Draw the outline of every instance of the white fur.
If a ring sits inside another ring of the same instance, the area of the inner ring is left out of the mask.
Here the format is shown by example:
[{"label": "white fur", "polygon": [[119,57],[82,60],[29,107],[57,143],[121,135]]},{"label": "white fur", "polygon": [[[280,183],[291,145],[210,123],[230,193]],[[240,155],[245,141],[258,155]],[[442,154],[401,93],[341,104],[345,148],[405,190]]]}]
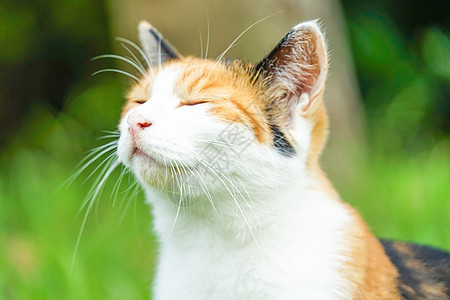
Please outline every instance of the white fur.
[{"label": "white fur", "polygon": [[[155,230],[161,242],[153,298],[159,300],[188,299],[198,300],[207,299],[351,299],[352,286],[341,274],[341,269],[345,263],[349,247],[345,237],[345,230],[352,225],[352,218],[341,204],[319,188],[313,177],[305,168],[311,133],[311,124],[298,113],[294,117],[291,134],[295,142],[296,155],[292,157],[283,156],[269,145],[262,145],[255,141],[251,131],[236,124],[249,145],[237,155],[233,150],[238,146],[222,147],[217,143],[213,149],[217,153],[225,153],[228,163],[226,168],[217,168],[218,183],[205,183],[210,199],[203,193],[193,205],[185,208],[178,206],[166,191],[152,187],[155,181],[163,181],[167,179],[164,163],[170,162],[194,166],[200,176],[205,166],[196,164],[195,153],[200,154],[209,141],[216,141],[230,125],[208,113],[208,104],[178,107],[180,101],[174,92],[176,81],[181,71],[169,66],[161,71],[157,76],[151,97],[146,103],[130,111],[120,122],[119,158],[126,165],[131,168],[145,189],[148,201],[152,204]],[[153,125],[137,133],[134,143],[128,131],[127,117],[132,113],[140,113],[151,121]],[[155,160],[131,155],[135,145]],[[187,188],[183,197],[189,197],[193,190]],[[206,163],[215,164],[205,156]]]},{"label": "white fur", "polygon": [[[245,214],[255,235],[255,241],[242,217],[232,205],[221,205],[222,201],[231,202],[229,198],[214,198],[219,212],[217,216],[212,215],[207,218],[200,218],[201,213],[180,215],[175,229],[162,246],[160,254],[155,290],[155,299],[351,299],[350,284],[341,276],[339,268],[345,261],[344,255],[346,248],[343,231],[349,224],[349,216],[342,208],[319,191],[304,189],[300,192],[292,189],[283,192],[274,190],[267,199],[252,197],[254,210],[259,219],[253,217],[249,209],[245,209]],[[167,199],[159,199],[155,201],[154,214],[156,227],[165,240],[170,224],[166,220],[174,220],[174,207],[166,207]]]}]

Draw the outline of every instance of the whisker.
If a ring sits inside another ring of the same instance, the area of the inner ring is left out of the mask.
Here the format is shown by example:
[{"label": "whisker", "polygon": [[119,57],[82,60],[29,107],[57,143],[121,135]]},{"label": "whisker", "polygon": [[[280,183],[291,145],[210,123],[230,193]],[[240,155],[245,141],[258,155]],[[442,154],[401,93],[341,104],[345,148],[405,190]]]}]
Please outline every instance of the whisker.
[{"label": "whisker", "polygon": [[[131,50],[122,42],[120,43],[123,48],[131,55],[135,62],[139,65],[142,70],[146,70],[146,69],[141,62]],[[147,72],[146,73],[147,75]]]},{"label": "whisker", "polygon": [[201,180],[203,182],[199,182],[201,188],[208,199],[214,211],[218,214],[218,212],[213,202],[212,197],[205,182],[200,174],[196,168],[191,168],[190,170],[195,172],[198,175],[192,174],[197,178]]},{"label": "whisker", "polygon": [[112,141],[97,147],[92,149],[89,151],[87,153],[84,158],[80,161],[80,164],[82,164],[91,157],[99,153],[100,152],[106,151],[107,152],[113,149],[117,148],[117,140],[113,140],[115,141]]},{"label": "whisker", "polygon": [[89,206],[87,208],[81,224],[79,232],[77,238],[73,255],[70,269],[69,274],[72,274],[76,259],[76,258],[81,240],[82,235],[90,212],[95,201],[106,181],[112,172],[119,164],[120,163],[116,160],[109,168],[97,187],[89,202]]},{"label": "whisker", "polygon": [[204,59],[207,59],[208,57],[208,53],[210,41],[210,22],[208,12],[207,14],[207,41],[205,55]]},{"label": "whisker", "polygon": [[93,73],[91,76],[94,76],[101,73],[108,72],[113,72],[122,74],[127,76],[137,81],[138,83],[139,79],[137,77],[125,71],[116,69],[103,69]]},{"label": "whisker", "polygon": [[[112,141],[114,142],[111,142],[93,149],[84,157],[78,165],[79,165],[77,170],[63,183],[63,186],[68,186],[72,184],[75,179],[79,177],[82,172],[87,168],[95,161],[102,156],[108,152],[113,150],[118,146],[114,145],[118,142],[116,141]],[[86,163],[83,166],[82,164],[87,160],[94,155],[96,155]]]},{"label": "whisker", "polygon": [[136,68],[145,78],[146,74],[135,62],[130,59],[129,58],[118,55],[110,54],[103,54],[105,55],[100,55],[93,58],[92,57],[92,61],[93,61],[105,58],[111,58],[120,60],[128,63],[132,66]]},{"label": "whisker", "polygon": [[116,156],[116,152],[114,152],[110,154],[93,170],[84,180],[83,183],[84,183],[95,174],[96,171],[107,161],[111,158],[114,158],[112,157]]},{"label": "whisker", "polygon": [[206,167],[220,180],[223,185],[227,190],[235,203],[247,226],[258,248],[260,249],[260,247],[255,235],[245,215],[236,198],[231,191],[228,186],[222,179],[215,171],[216,169],[225,179],[229,180],[228,181],[241,196],[242,198],[243,196],[237,188],[227,176],[226,176],[219,170],[201,158],[192,153],[191,154],[197,157],[197,161],[202,164]]},{"label": "whisker", "polygon": [[164,187],[167,185],[168,181],[168,170],[167,161],[165,157],[163,157],[164,164],[165,170],[165,176],[164,183],[161,185]]},{"label": "whisker", "polygon": [[[218,169],[212,165],[208,163],[211,167],[218,171],[224,178],[224,179],[228,181],[239,195],[244,201],[251,211],[255,217],[257,220],[258,218],[252,207],[244,196],[232,181],[222,172]],[[246,191],[245,185],[242,184],[242,181],[240,181],[242,186],[243,186]],[[241,179],[237,178],[235,178],[239,180]],[[248,191],[247,194],[249,195]],[[207,163],[206,161],[205,163]]]},{"label": "whisker", "polygon": [[126,202],[126,204],[120,217],[118,225],[119,224],[121,224],[125,218],[130,205],[131,205],[132,202],[136,202],[137,200],[137,198],[136,198],[141,188],[139,184],[135,184],[137,185],[133,185],[133,190],[131,194],[131,195]]},{"label": "whisker", "polygon": [[131,191],[134,187],[135,188],[136,185],[138,185],[138,182],[136,181],[132,183],[127,189],[122,192],[128,195],[127,196],[126,198],[129,198],[128,193],[129,195]]},{"label": "whisker", "polygon": [[115,138],[119,138],[120,136],[120,134],[109,134],[111,135],[106,135],[101,137],[95,138],[98,140],[106,139]]},{"label": "whisker", "polygon": [[88,192],[86,197],[81,206],[77,214],[77,215],[80,214],[89,202],[90,199],[95,192],[96,188],[101,181],[102,176],[106,173],[107,173],[108,167],[114,164],[114,161],[117,161],[116,157],[112,155],[109,155],[108,157],[101,162],[100,166],[97,167],[95,171],[90,173],[89,177],[93,177],[92,176],[101,165],[104,165],[103,168],[97,176],[94,182]]},{"label": "whisker", "polygon": [[[249,209],[250,209],[252,213],[259,222],[260,220],[258,216],[253,209],[252,205],[250,205],[250,204],[245,197],[242,196],[242,198],[246,204]],[[250,194],[247,189],[245,185],[238,176],[236,178],[239,182],[243,188],[245,193],[245,194],[249,196],[249,201],[253,203],[252,198],[251,200]]]},{"label": "whisker", "polygon": [[148,67],[151,71],[154,76],[154,72],[152,63],[150,59],[149,58],[140,47],[133,42],[127,39],[119,37],[117,37],[116,40],[123,42],[131,46],[139,52],[140,54],[144,59]]},{"label": "whisker", "polygon": [[199,29],[199,37],[200,43],[201,53],[200,58],[204,59],[203,56],[203,44],[201,31]]},{"label": "whisker", "polygon": [[219,56],[216,60],[216,64],[213,67],[211,71],[214,69],[218,62],[220,62],[224,56],[234,45],[243,35],[256,25],[262,22],[276,14],[278,13],[274,13],[255,22],[248,27],[240,34],[236,37],[233,41]]},{"label": "whisker", "polygon": [[113,198],[113,202],[112,207],[115,207],[116,202],[118,194],[119,189],[121,185],[123,178],[127,172],[127,170],[123,167],[122,166],[122,170],[120,174],[118,179],[115,184],[112,191]]},{"label": "whisker", "polygon": [[120,131],[118,130],[110,131],[112,130],[102,130],[100,131],[105,133],[112,134],[120,135]]},{"label": "whisker", "polygon": [[[183,191],[181,175],[179,173],[179,181],[178,183],[180,192],[180,196],[178,204],[177,211],[175,216],[174,221],[168,234],[165,240],[166,241],[168,240],[172,233],[174,229],[176,222],[178,218],[181,207],[181,203],[183,195]],[[174,172],[174,176],[175,175],[177,174],[173,167],[173,166],[172,162],[169,161],[172,168]],[[176,163],[174,160],[173,162],[176,164]],[[178,169],[178,164],[177,167]]]}]

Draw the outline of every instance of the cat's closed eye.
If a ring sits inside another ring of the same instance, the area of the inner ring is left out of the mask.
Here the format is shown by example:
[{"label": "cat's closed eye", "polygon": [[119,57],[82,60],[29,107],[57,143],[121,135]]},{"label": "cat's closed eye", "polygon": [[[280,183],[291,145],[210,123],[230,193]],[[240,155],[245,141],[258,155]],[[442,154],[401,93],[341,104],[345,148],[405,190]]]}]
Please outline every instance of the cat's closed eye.
[{"label": "cat's closed eye", "polygon": [[190,102],[182,103],[177,107],[188,106],[192,106],[208,103],[208,101],[196,101],[194,102]]},{"label": "cat's closed eye", "polygon": [[[192,106],[208,103],[208,101],[197,101],[193,102],[189,102],[180,104],[178,107],[187,106]],[[133,102],[140,105],[145,103],[148,101],[146,100],[134,100]]]}]

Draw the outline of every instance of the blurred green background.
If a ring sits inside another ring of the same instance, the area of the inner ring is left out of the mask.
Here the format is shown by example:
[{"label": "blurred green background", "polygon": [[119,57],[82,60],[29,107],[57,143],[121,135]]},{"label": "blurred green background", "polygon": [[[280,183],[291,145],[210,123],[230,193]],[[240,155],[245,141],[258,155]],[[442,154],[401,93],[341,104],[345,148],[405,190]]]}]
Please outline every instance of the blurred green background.
[{"label": "blurred green background", "polygon": [[118,35],[136,41],[136,27],[139,19],[147,19],[160,29],[182,53],[201,55],[200,36],[205,50],[209,19],[210,38],[209,56],[215,58],[250,24],[273,13],[278,13],[248,32],[230,52],[228,57],[245,57],[256,63],[294,25],[304,19],[321,18],[330,42],[331,71],[326,98],[332,121],[330,146],[325,154],[324,165],[344,199],[359,209],[377,236],[418,242],[450,250],[450,124],[449,120],[450,52],[448,1],[377,1],[373,0],[311,1],[183,1],[22,0],[0,1],[0,299],[148,299],[156,253],[156,242],[151,231],[149,209],[131,177],[126,176],[118,190],[113,189],[120,172],[113,173],[87,222],[73,270],[70,275],[71,262],[83,214],[78,212],[96,176],[85,180],[98,164],[94,164],[67,188],[63,186],[87,151],[108,141],[97,138],[116,128],[124,95],[131,82],[126,78],[112,73],[90,77],[93,72],[105,67],[128,68],[111,60],[90,62],[93,56],[109,53],[127,54],[113,38]]}]

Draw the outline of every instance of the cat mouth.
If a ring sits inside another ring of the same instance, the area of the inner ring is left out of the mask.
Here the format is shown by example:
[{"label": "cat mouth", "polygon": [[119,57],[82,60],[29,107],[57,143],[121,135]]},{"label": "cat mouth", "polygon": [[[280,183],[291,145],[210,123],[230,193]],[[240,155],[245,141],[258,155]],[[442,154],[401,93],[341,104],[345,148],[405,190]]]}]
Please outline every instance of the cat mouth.
[{"label": "cat mouth", "polygon": [[138,146],[134,146],[133,150],[130,156],[130,160],[138,160],[140,164],[145,161],[145,164],[150,164],[155,166],[161,169],[165,169],[170,168],[174,172],[180,174],[186,174],[190,172],[197,172],[200,170],[199,165],[187,165],[183,163],[178,162],[171,163],[170,159],[165,160],[154,156],[142,150]]},{"label": "cat mouth", "polygon": [[134,147],[131,155],[131,159],[136,158],[146,159],[149,162],[159,166],[164,167],[165,165],[157,160],[152,156],[143,151],[138,147]]},{"label": "cat mouth", "polygon": [[143,156],[151,158],[148,155],[139,148],[138,147],[134,147],[132,154],[134,156]]}]

